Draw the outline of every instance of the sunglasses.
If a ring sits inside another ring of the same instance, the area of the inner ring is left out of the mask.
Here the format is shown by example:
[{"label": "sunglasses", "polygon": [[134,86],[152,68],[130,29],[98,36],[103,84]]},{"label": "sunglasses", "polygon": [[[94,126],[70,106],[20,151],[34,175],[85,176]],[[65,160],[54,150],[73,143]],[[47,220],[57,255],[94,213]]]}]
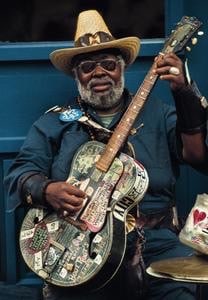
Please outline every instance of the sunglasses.
[{"label": "sunglasses", "polygon": [[103,68],[104,70],[109,71],[113,71],[115,70],[117,65],[120,60],[118,58],[117,60],[111,59],[104,59],[102,60],[97,62],[92,60],[86,61],[81,62],[78,66],[79,70],[81,70],[82,73],[87,74],[93,72],[97,66],[99,66]]}]

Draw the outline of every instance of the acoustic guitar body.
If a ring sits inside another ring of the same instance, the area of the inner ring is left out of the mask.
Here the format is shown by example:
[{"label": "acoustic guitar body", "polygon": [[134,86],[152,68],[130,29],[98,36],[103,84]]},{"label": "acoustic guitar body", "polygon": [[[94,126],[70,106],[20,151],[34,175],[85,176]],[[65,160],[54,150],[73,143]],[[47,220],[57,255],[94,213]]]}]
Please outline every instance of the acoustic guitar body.
[{"label": "acoustic guitar body", "polygon": [[42,208],[33,208],[29,210],[23,221],[20,236],[20,246],[23,257],[28,266],[39,276],[45,280],[55,285],[69,287],[82,287],[86,285],[95,289],[100,288],[113,278],[117,272],[122,262],[126,248],[127,226],[133,228],[135,224],[127,223],[126,218],[129,211],[138,204],[143,197],[148,187],[148,176],[146,171],[143,166],[132,158],[125,154],[121,153],[118,158],[116,157],[107,172],[103,172],[97,169],[95,164],[104,150],[105,145],[99,142],[91,141],[81,146],[73,159],[72,167],[67,182],[76,185],[81,189],[85,191],[88,197],[81,211],[75,216],[62,217],[55,212]]}]

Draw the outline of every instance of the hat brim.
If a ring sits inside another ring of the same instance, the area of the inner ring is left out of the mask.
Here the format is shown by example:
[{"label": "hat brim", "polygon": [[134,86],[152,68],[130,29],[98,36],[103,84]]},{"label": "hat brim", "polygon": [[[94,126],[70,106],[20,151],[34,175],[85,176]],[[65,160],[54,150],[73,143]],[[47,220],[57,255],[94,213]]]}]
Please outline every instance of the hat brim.
[{"label": "hat brim", "polygon": [[72,75],[72,67],[73,67],[71,63],[72,59],[77,55],[87,53],[93,52],[104,49],[111,49],[113,48],[118,49],[124,54],[124,58],[127,65],[132,64],[136,58],[139,52],[140,46],[140,39],[136,37],[127,37],[99,44],[95,44],[91,46],[72,48],[59,49],[54,51],[50,54],[50,59],[54,66],[58,69],[69,75]]}]

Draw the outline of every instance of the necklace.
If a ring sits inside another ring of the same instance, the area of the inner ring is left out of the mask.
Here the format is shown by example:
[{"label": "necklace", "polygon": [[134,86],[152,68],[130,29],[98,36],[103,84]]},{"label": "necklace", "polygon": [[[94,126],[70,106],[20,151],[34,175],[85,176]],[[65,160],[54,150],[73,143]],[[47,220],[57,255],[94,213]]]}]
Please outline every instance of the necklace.
[{"label": "necklace", "polygon": [[90,135],[91,140],[95,140],[100,141],[106,143],[110,137],[112,133],[112,131],[111,131],[92,120],[91,116],[90,115],[86,110],[84,107],[82,99],[78,96],[77,99],[81,112],[82,110],[83,115],[84,116],[80,118],[79,121],[80,122],[85,125],[88,131],[89,137]]}]

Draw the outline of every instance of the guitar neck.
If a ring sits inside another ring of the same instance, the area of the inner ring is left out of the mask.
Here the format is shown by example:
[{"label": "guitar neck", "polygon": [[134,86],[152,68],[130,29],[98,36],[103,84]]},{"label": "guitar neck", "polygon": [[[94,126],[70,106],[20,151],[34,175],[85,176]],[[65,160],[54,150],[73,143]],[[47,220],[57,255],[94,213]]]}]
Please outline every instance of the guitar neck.
[{"label": "guitar neck", "polygon": [[126,140],[135,121],[138,115],[145,103],[158,77],[153,71],[155,67],[154,63],[151,68],[145,77],[143,82],[137,91],[131,102],[129,106],[108,142],[105,149],[103,153],[97,162],[96,167],[100,170],[106,172],[110,166],[118,152]]}]

